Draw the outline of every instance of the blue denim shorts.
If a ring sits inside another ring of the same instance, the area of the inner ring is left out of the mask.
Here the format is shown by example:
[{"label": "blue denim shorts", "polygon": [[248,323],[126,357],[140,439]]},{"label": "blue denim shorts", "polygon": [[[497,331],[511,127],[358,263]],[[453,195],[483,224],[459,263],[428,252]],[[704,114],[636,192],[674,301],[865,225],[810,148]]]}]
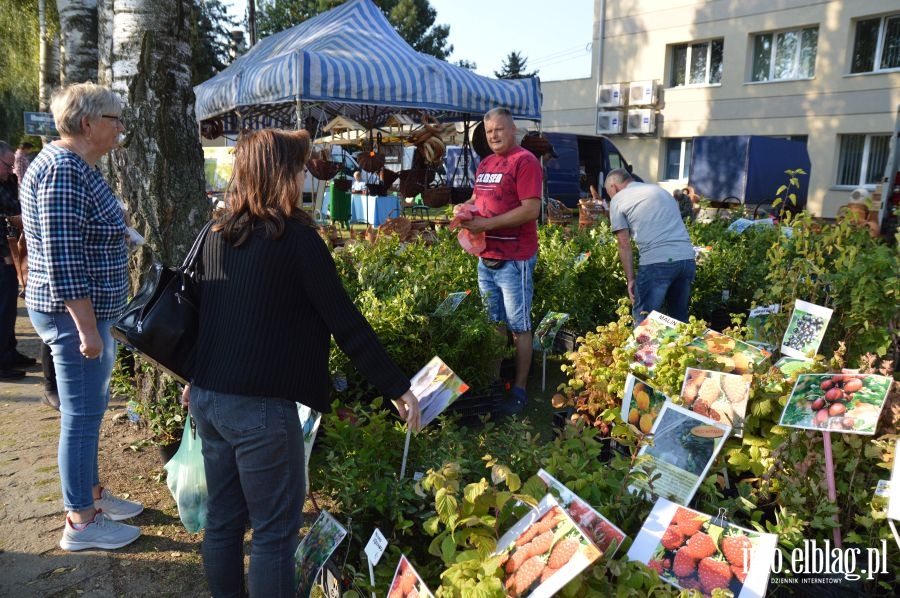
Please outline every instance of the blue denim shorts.
[{"label": "blue denim shorts", "polygon": [[478,264],[478,279],[479,287],[489,318],[496,322],[505,322],[509,331],[516,333],[531,331],[531,314],[533,294],[533,276],[536,260],[536,255],[526,260],[507,260],[497,270],[486,267],[480,258]]}]

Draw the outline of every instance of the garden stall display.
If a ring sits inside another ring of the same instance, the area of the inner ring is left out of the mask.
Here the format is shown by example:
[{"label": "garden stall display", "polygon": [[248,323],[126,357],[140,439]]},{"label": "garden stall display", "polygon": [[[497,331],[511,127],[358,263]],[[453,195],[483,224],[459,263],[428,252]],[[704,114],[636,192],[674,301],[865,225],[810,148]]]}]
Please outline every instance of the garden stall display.
[{"label": "garden stall display", "polygon": [[291,28],[265,38],[217,75],[195,87],[197,120],[202,123],[236,114],[242,127],[260,120],[268,126],[297,126],[309,117],[324,121],[335,115],[342,114],[362,122],[385,120],[398,109],[424,110],[441,120],[460,120],[473,116],[479,117],[495,106],[507,107],[515,118],[537,121],[542,117],[539,79],[499,80],[480,76],[471,71],[416,51],[403,40],[372,0],[351,0]]}]

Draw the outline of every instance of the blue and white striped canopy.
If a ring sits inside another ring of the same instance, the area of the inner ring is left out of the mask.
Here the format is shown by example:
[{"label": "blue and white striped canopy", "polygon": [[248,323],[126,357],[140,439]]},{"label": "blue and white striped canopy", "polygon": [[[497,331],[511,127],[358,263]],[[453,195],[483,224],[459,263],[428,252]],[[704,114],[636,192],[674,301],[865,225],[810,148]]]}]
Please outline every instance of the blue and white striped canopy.
[{"label": "blue and white striped canopy", "polygon": [[424,110],[440,117],[480,116],[494,107],[507,107],[517,119],[540,120],[541,97],[539,80],[535,78],[508,80],[491,79],[414,50],[404,41],[371,0],[348,0],[344,4],[258,42],[253,48],[216,76],[195,87],[197,120],[201,121],[235,112],[243,117],[294,111],[299,102],[303,110],[308,102],[327,112],[353,112],[348,105]]}]

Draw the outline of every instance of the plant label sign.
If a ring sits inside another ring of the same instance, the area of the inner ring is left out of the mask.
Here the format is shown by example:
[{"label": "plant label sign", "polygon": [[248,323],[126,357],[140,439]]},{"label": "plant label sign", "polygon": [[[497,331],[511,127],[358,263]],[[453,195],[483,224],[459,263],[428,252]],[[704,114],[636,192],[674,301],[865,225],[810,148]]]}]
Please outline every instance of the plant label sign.
[{"label": "plant label sign", "polygon": [[832,309],[810,303],[800,300],[796,300],[794,309],[783,338],[781,348],[781,353],[786,356],[801,359],[810,360],[815,356],[824,337],[827,326],[833,312]]},{"label": "plant label sign", "polygon": [[559,504],[579,527],[604,555],[611,558],[625,538],[624,532],[617,527],[605,517],[545,470],[541,468],[536,475],[550,488],[554,490],[559,496]]},{"label": "plant label sign", "polygon": [[550,598],[599,557],[600,551],[581,530],[551,494],[546,494],[536,509],[531,511],[498,539],[496,555],[501,555],[501,565],[505,572],[504,584],[508,595],[536,598]]},{"label": "plant label sign", "polygon": [[686,508],[660,497],[638,534],[627,555],[630,560],[643,562],[656,571],[664,581],[680,589],[697,589],[709,596],[716,589],[727,591],[739,598],[761,598],[765,595],[770,573],[770,565],[777,549],[777,535],[752,531],[730,524],[721,526],[709,515]]},{"label": "plant label sign", "polygon": [[900,439],[895,444],[891,481],[889,487],[888,505],[887,516],[891,519],[900,521]]},{"label": "plant label sign", "polygon": [[715,370],[728,373],[741,374],[751,374],[756,366],[768,359],[768,353],[743,341],[739,341],[716,331],[709,329],[704,332],[703,336],[694,339],[687,345],[688,349],[700,355],[712,358],[717,363]]},{"label": "plant label sign", "polygon": [[667,396],[647,383],[628,373],[626,380],[621,413],[621,419],[635,426],[643,433],[647,434],[651,432],[653,424],[658,416],[663,404],[669,400]]},{"label": "plant label sign", "polygon": [[751,381],[751,374],[740,375],[708,370],[702,370],[688,367],[686,371],[681,392],[683,405],[695,412],[731,426],[736,436],[741,436],[746,413]]},{"label": "plant label sign", "polygon": [[634,493],[644,491],[685,504],[691,500],[732,428],[726,424],[698,414],[668,401],[663,406],[652,430],[653,446],[644,445],[637,455],[649,457],[651,471],[648,477],[658,476],[651,485],[643,479],[636,480],[628,489]]},{"label": "plant label sign", "polygon": [[684,323],[656,311],[652,311],[634,330],[631,337],[624,347],[628,349],[637,348],[634,358],[634,366],[643,365],[652,371],[658,360],[658,349],[673,341],[677,333],[676,327]]},{"label": "plant label sign", "polygon": [[387,547],[388,542],[378,528],[375,528],[371,537],[364,549],[366,555],[370,563],[374,566],[378,563],[380,559]]},{"label": "plant label sign", "polygon": [[890,377],[871,374],[836,373],[832,374],[800,374],[781,416],[780,425],[808,429],[870,435],[874,434],[877,423],[893,381]]},{"label": "plant label sign", "polygon": [[401,555],[392,581],[388,593],[388,598],[422,597],[433,598],[433,593],[429,590],[420,576],[405,555]]},{"label": "plant label sign", "polygon": [[435,310],[432,315],[435,317],[444,317],[453,313],[464,299],[472,292],[468,290],[467,291],[450,293]]},{"label": "plant label sign", "polygon": [[452,403],[469,388],[439,357],[435,356],[411,379],[411,390],[418,400],[420,405],[420,424],[423,428],[430,423]]},{"label": "plant label sign", "polygon": [[770,340],[765,329],[765,325],[771,314],[780,312],[780,304],[768,304],[770,305],[756,307],[750,310],[746,323],[746,327],[750,329],[752,338],[748,342],[769,351],[774,350],[776,341],[773,339]]},{"label": "plant label sign", "polygon": [[295,568],[295,581],[298,587],[297,596],[309,597],[318,573],[336,548],[347,534],[347,530],[337,522],[329,512],[323,510],[311,528],[308,534],[301,540],[294,554]]},{"label": "plant label sign", "polygon": [[549,311],[542,320],[535,331],[533,341],[533,349],[536,351],[547,352],[552,350],[554,346],[556,337],[561,328],[569,318],[569,314],[557,312]]}]

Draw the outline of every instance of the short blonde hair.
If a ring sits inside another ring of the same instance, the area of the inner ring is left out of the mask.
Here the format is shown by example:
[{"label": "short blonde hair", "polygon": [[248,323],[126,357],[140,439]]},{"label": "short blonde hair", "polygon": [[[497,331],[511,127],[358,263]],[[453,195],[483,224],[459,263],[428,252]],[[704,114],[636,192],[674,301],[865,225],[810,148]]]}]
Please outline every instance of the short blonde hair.
[{"label": "short blonde hair", "polygon": [[73,136],[83,133],[81,122],[82,118],[96,119],[107,113],[119,114],[122,108],[122,103],[118,95],[109,88],[88,82],[68,85],[56,90],[51,97],[50,107],[57,129],[61,135]]}]

